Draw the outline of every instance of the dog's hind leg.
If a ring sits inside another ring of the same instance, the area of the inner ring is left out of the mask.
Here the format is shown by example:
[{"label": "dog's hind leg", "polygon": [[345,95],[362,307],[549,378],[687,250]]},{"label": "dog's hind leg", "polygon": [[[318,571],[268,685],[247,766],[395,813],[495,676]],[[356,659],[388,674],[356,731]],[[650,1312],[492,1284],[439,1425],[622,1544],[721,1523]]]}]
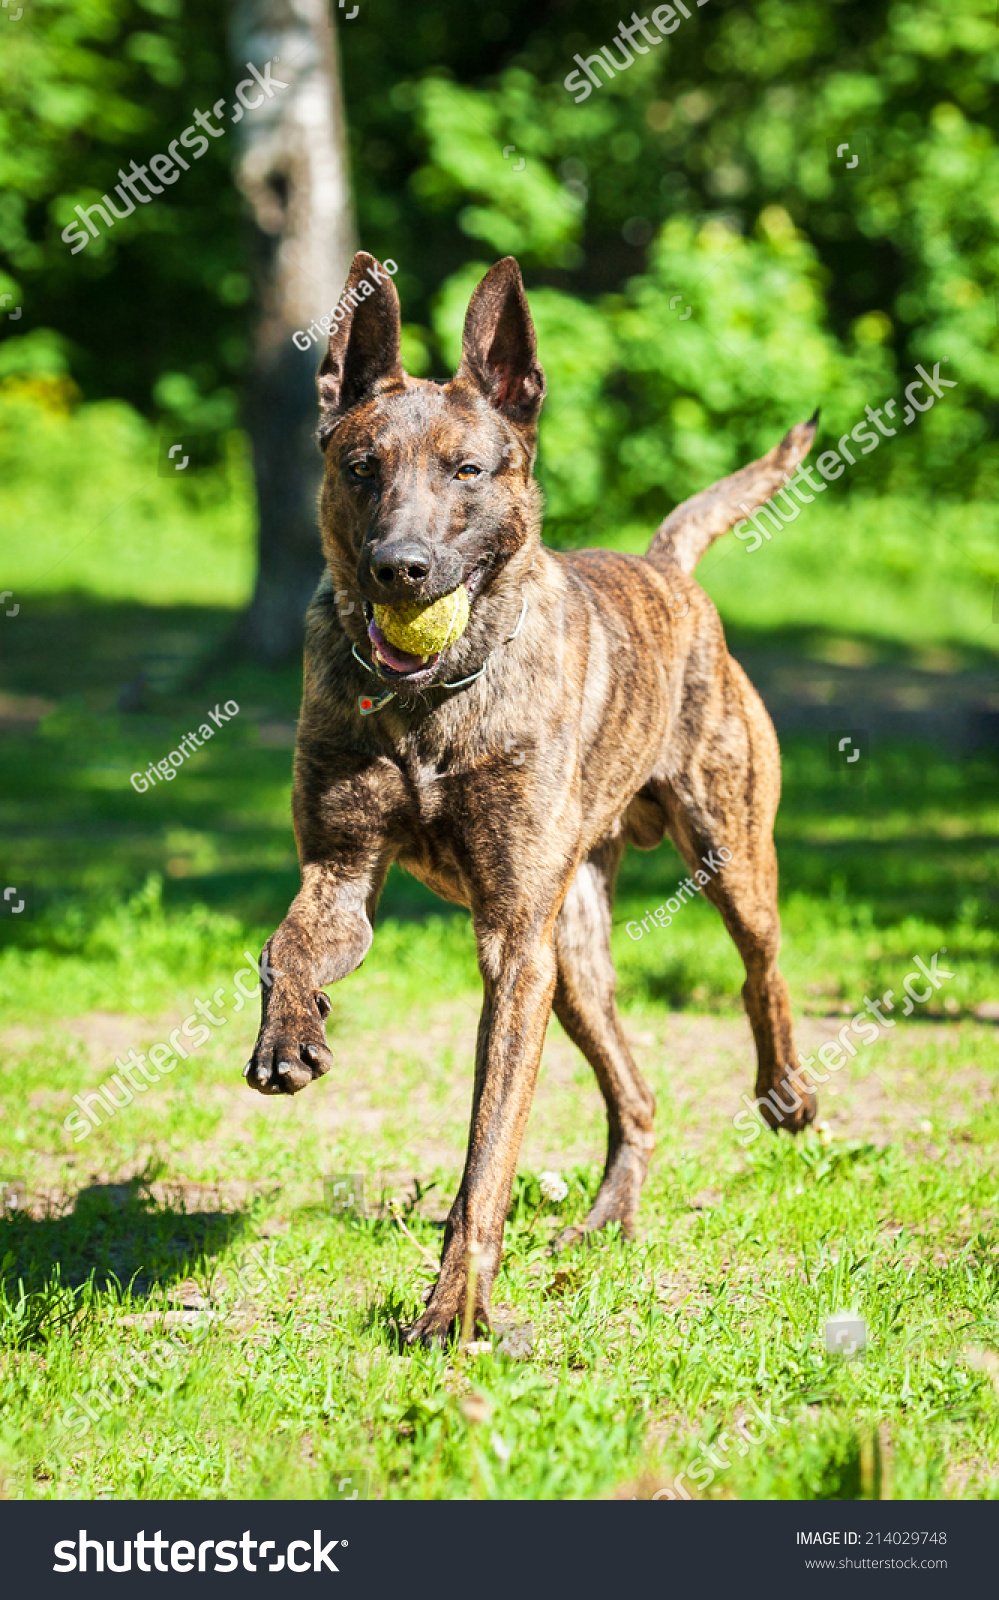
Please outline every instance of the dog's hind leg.
[{"label": "dog's hind leg", "polygon": [[623,849],[623,839],[603,843],[581,864],[567,894],[556,924],[555,939],[558,973],[553,1009],[564,1029],[594,1069],[608,1112],[608,1145],[605,1172],[593,1205],[582,1226],[568,1228],[559,1236],[557,1247],[568,1246],[615,1219],[629,1237],[634,1233],[641,1189],[654,1145],[653,1123],[654,1099],[637,1070],[625,1040],[615,1002],[616,979],[610,952],[611,906],[614,880]]},{"label": "dog's hind leg", "polygon": [[756,1093],[760,1112],[769,1126],[797,1133],[813,1120],[816,1110],[815,1096],[797,1065],[788,990],[777,963],[780,940],[777,863],[772,834],[780,787],[779,751],[773,726],[757,694],[736,662],[728,660],[724,674],[714,688],[719,700],[711,715],[701,715],[700,726],[711,731],[693,739],[683,752],[683,761],[666,783],[650,785],[666,814],[669,834],[707,898],[717,906],[743,960],[747,976],[741,992],[757,1051]]}]

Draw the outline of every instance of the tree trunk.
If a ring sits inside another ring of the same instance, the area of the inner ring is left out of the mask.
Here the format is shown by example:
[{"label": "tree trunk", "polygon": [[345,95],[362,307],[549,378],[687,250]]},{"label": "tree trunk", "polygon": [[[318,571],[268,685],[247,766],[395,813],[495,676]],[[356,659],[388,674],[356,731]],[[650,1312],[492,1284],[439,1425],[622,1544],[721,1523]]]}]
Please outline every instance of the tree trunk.
[{"label": "tree trunk", "polygon": [[245,407],[252,448],[258,512],[258,567],[255,591],[245,622],[246,647],[258,658],[274,664],[301,650],[304,612],[323,567],[316,511],[323,464],[315,441],[316,409],[315,373],[322,347],[296,348],[292,334],[332,311],[342,290],[354,248],[346,142],[335,33],[326,0],[236,0],[231,30],[233,63],[242,80],[250,62],[265,76],[268,61],[274,87],[269,97],[254,83],[246,99],[262,101],[240,119],[236,179],[252,208],[252,252],[258,312],[254,358]]}]

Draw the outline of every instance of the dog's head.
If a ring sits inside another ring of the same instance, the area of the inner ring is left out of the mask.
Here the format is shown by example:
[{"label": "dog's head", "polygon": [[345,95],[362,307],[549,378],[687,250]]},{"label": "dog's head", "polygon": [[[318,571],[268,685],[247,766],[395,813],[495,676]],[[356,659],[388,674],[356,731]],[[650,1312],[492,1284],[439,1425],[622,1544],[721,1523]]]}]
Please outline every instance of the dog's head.
[{"label": "dog's head", "polygon": [[[400,307],[394,284],[373,257],[362,252],[354,258],[341,304],[345,315],[334,327],[318,376],[321,415],[319,438],[326,462],[321,515],[325,553],[337,592],[355,603],[341,608],[342,624],[383,678],[417,691],[466,670],[498,642],[490,627],[490,612],[499,613],[496,591],[499,575],[540,537],[540,494],[532,475],[544,379],[536,354],[536,339],[517,262],[508,257],[492,268],[473,293],[465,319],[462,358],[455,378],[445,384],[409,377],[400,366]],[[456,644],[431,657],[409,655],[390,646],[373,622],[373,606],[432,602],[454,590],[463,583],[472,606],[468,630]]]}]

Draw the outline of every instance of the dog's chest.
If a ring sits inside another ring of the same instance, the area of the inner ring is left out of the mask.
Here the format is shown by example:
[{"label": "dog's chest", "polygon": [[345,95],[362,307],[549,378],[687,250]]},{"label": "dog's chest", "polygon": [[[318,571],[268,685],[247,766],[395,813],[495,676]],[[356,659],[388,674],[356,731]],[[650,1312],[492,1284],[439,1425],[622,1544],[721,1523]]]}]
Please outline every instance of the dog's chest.
[{"label": "dog's chest", "polygon": [[439,830],[449,814],[460,812],[470,789],[488,788],[502,752],[501,743],[494,750],[492,741],[480,732],[470,735],[464,729],[459,737],[449,736],[448,729],[426,731],[425,737],[404,739],[394,746],[392,757],[400,772],[415,812],[422,824]]},{"label": "dog's chest", "polygon": [[490,806],[488,777],[471,752],[449,743],[437,749],[411,746],[397,751],[396,758],[406,791],[406,817],[403,847],[398,858],[404,869],[441,897],[454,903],[468,905],[469,832],[475,832],[473,817]]},{"label": "dog's chest", "polygon": [[433,817],[427,816],[411,835],[404,850],[400,853],[399,863],[407,872],[444,900],[468,906],[469,902],[466,874],[461,871],[461,850],[456,848],[451,830],[439,815]]}]

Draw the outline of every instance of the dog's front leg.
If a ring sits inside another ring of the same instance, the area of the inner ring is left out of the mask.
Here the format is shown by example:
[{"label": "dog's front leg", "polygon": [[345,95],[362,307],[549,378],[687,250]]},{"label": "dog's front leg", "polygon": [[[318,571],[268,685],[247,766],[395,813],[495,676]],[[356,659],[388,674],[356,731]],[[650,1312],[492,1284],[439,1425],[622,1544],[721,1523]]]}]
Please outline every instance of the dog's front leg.
[{"label": "dog's front leg", "polygon": [[446,1342],[464,1320],[469,1251],[476,1248],[474,1326],[487,1331],[490,1290],[499,1265],[503,1232],[518,1154],[533,1095],[557,975],[550,927],[527,941],[487,936],[477,927],[485,996],[479,1028],[469,1143],[463,1181],[448,1218],[440,1276],[425,1312],[408,1332],[408,1341]]},{"label": "dog's front leg", "polygon": [[303,884],[284,921],[264,947],[261,963],[261,1022],[258,1040],[244,1073],[250,1086],[263,1094],[295,1093],[329,1070],[334,1061],[326,1043],[324,1022],[331,1006],[322,988],[354,971],[369,950],[373,936],[367,910],[372,875],[349,868],[344,862],[314,862],[303,867]]}]

